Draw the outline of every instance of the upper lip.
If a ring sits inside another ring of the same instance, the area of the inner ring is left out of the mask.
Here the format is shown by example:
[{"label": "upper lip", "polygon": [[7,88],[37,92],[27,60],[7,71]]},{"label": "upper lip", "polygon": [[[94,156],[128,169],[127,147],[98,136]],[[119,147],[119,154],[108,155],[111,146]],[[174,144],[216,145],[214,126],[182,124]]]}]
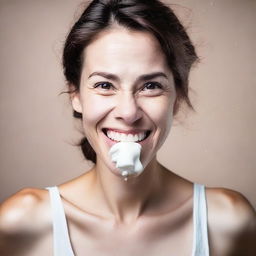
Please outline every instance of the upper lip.
[{"label": "upper lip", "polygon": [[103,128],[102,130],[106,132],[108,130],[113,131],[118,133],[131,134],[136,134],[151,131],[148,129],[131,129],[127,130],[114,128]]}]

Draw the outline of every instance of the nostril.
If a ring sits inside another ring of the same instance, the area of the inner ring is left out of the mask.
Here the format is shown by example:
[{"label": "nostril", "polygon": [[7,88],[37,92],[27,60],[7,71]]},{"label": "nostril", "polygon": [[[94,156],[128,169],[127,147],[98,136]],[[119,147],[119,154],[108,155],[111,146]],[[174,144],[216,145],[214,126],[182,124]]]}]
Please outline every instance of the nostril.
[{"label": "nostril", "polygon": [[142,111],[140,107],[134,94],[130,91],[122,91],[117,99],[117,101],[114,110],[114,117],[119,120],[121,120],[127,124],[127,125],[131,125],[135,123],[137,121],[142,118]]},{"label": "nostril", "polygon": [[141,120],[142,115],[140,110],[124,109],[122,111],[118,110],[115,115],[116,118],[119,119],[123,120],[124,121],[129,124],[131,124],[139,120],[140,118]]}]

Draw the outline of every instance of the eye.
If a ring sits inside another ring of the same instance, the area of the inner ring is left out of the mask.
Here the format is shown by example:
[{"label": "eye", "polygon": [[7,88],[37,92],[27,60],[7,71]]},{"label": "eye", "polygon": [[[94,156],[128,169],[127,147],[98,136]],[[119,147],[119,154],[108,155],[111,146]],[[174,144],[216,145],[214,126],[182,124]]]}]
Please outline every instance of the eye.
[{"label": "eye", "polygon": [[100,82],[96,84],[95,83],[94,88],[97,88],[105,90],[110,90],[112,88],[113,90],[114,87],[111,83],[107,82]]},{"label": "eye", "polygon": [[144,86],[142,90],[146,91],[147,90],[151,90],[162,89],[162,85],[160,83],[156,82],[147,82]]},{"label": "eye", "polygon": [[141,94],[145,96],[158,96],[162,95],[162,94],[164,90],[162,84],[161,84],[158,82],[148,82],[144,84],[143,85],[141,90]]}]

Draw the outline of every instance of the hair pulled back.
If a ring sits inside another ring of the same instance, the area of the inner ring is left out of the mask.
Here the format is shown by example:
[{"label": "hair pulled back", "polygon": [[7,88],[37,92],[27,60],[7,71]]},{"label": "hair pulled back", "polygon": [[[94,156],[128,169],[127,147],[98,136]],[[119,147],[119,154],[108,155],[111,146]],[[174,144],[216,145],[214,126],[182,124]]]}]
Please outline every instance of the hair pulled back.
[{"label": "hair pulled back", "polygon": [[[172,10],[161,2],[157,0],[94,0],[89,4],[71,30],[67,37],[64,48],[63,55],[63,62],[64,74],[69,85],[72,85],[79,92],[80,84],[81,72],[83,64],[83,51],[93,40],[100,32],[109,28],[115,23],[125,27],[131,30],[149,32],[154,35],[159,42],[168,64],[173,74],[177,96],[177,107],[181,102],[185,102],[191,109],[192,107],[188,94],[188,77],[192,65],[198,58],[193,45],[184,28]],[[80,144],[85,157],[96,164],[96,154],[86,138],[83,138]],[[81,114],[74,111],[74,117],[82,118]]]}]

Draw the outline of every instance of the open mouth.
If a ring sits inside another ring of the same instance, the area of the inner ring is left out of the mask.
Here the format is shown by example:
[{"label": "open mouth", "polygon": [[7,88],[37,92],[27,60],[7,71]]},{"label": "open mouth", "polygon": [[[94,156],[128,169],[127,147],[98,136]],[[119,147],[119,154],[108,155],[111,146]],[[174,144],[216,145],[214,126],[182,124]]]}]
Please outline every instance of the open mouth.
[{"label": "open mouth", "polygon": [[145,140],[149,136],[151,132],[150,130],[142,132],[134,133],[133,134],[129,133],[125,133],[119,132],[105,128],[101,130],[104,132],[103,133],[111,140],[117,142],[141,142]]}]

